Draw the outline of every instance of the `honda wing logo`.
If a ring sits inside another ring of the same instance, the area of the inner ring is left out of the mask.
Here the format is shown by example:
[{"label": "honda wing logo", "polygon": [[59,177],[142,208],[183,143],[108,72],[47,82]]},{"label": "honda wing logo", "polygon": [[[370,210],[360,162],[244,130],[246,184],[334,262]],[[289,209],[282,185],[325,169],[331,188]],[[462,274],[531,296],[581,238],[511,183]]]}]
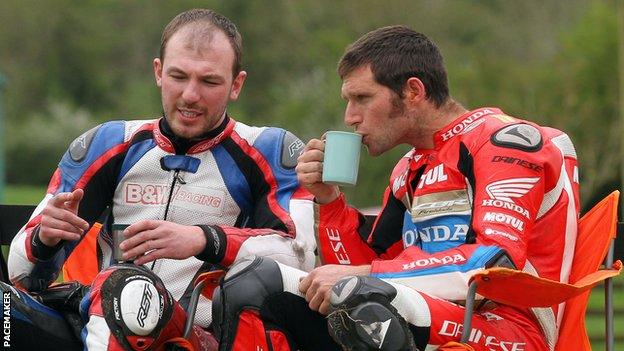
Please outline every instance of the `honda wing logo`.
[{"label": "honda wing logo", "polygon": [[537,177],[533,178],[517,178],[509,179],[493,182],[486,186],[486,192],[492,199],[510,202],[514,202],[512,198],[519,198],[528,193],[539,179],[540,178]]}]

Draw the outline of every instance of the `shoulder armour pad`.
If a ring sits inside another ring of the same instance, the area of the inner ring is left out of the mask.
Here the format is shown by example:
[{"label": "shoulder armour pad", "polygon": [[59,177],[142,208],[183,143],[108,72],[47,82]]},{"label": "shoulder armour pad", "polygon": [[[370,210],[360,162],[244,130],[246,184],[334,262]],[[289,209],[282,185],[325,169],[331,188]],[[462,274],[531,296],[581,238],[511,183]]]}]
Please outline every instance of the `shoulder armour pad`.
[{"label": "shoulder armour pad", "polygon": [[73,161],[78,162],[82,161],[85,157],[88,151],[92,141],[97,131],[100,127],[100,124],[84,133],[73,141],[70,145],[69,149],[69,153]]},{"label": "shoulder armour pad", "polygon": [[297,163],[297,159],[303,150],[305,145],[300,139],[290,132],[286,131],[283,141],[282,145],[281,160],[281,165],[285,168],[290,169],[295,167]]},{"label": "shoulder armour pad", "polygon": [[534,152],[540,150],[543,144],[542,137],[537,127],[524,123],[519,123],[506,126],[500,129],[491,136],[491,142],[497,146],[517,149],[529,152]]}]

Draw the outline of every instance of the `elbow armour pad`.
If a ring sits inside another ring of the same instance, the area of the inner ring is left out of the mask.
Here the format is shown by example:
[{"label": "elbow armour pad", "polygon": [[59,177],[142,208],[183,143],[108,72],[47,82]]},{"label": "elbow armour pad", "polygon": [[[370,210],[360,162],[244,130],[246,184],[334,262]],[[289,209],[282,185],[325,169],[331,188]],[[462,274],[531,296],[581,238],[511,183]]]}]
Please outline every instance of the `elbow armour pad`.
[{"label": "elbow armour pad", "polygon": [[[101,296],[102,311],[106,322],[111,332],[124,348],[132,350],[146,350],[158,337],[171,318],[173,310],[173,299],[160,279],[152,272],[145,267],[128,264],[113,265],[99,276],[105,276],[99,292]],[[92,291],[92,295],[99,293]],[[111,271],[109,275],[105,273]]]}]

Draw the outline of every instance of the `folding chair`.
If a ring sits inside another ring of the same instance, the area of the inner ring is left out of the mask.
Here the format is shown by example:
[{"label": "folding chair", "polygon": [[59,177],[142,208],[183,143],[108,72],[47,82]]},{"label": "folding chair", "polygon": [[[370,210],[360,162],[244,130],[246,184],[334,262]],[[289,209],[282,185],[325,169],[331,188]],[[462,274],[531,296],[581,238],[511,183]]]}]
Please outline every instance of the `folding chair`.
[{"label": "folding chair", "polygon": [[[541,278],[519,271],[500,267],[484,270],[474,275],[471,279],[467,298],[463,332],[461,342],[466,343],[470,336],[474,302],[476,293],[491,300],[504,304],[519,307],[549,307],[566,301],[565,310],[556,345],[554,350],[592,350],[585,326],[585,312],[591,288],[603,281],[605,282],[606,340],[606,351],[612,351],[614,342],[613,327],[612,285],[611,278],[618,275],[622,268],[622,261],[613,262],[613,242],[617,233],[617,215],[619,191],[614,191],[596,205],[579,220],[577,237],[572,268],[568,284]],[[599,269],[604,258],[605,260],[605,269]],[[505,289],[504,286],[513,286],[513,289]]]}]

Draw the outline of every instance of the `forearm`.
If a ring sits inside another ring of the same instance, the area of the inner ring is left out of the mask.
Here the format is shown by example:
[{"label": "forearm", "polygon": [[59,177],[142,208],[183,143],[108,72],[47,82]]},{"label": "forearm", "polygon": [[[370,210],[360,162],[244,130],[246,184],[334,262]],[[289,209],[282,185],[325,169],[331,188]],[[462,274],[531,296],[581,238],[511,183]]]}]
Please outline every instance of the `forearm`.
[{"label": "forearm", "polygon": [[423,251],[414,246],[408,248],[402,254],[391,260],[375,260],[371,266],[371,276],[406,285],[432,296],[449,300],[461,300],[465,298],[470,277],[477,271],[495,265],[507,252],[496,246],[485,246],[478,244],[464,244],[455,248],[432,254]]},{"label": "forearm", "polygon": [[360,265],[369,263],[378,256],[371,248],[366,241],[363,240],[358,231],[360,224],[360,215],[358,211],[348,206],[345,201],[344,195],[342,195],[330,203],[318,206],[317,216],[318,228],[318,248],[322,263],[327,264]]}]

